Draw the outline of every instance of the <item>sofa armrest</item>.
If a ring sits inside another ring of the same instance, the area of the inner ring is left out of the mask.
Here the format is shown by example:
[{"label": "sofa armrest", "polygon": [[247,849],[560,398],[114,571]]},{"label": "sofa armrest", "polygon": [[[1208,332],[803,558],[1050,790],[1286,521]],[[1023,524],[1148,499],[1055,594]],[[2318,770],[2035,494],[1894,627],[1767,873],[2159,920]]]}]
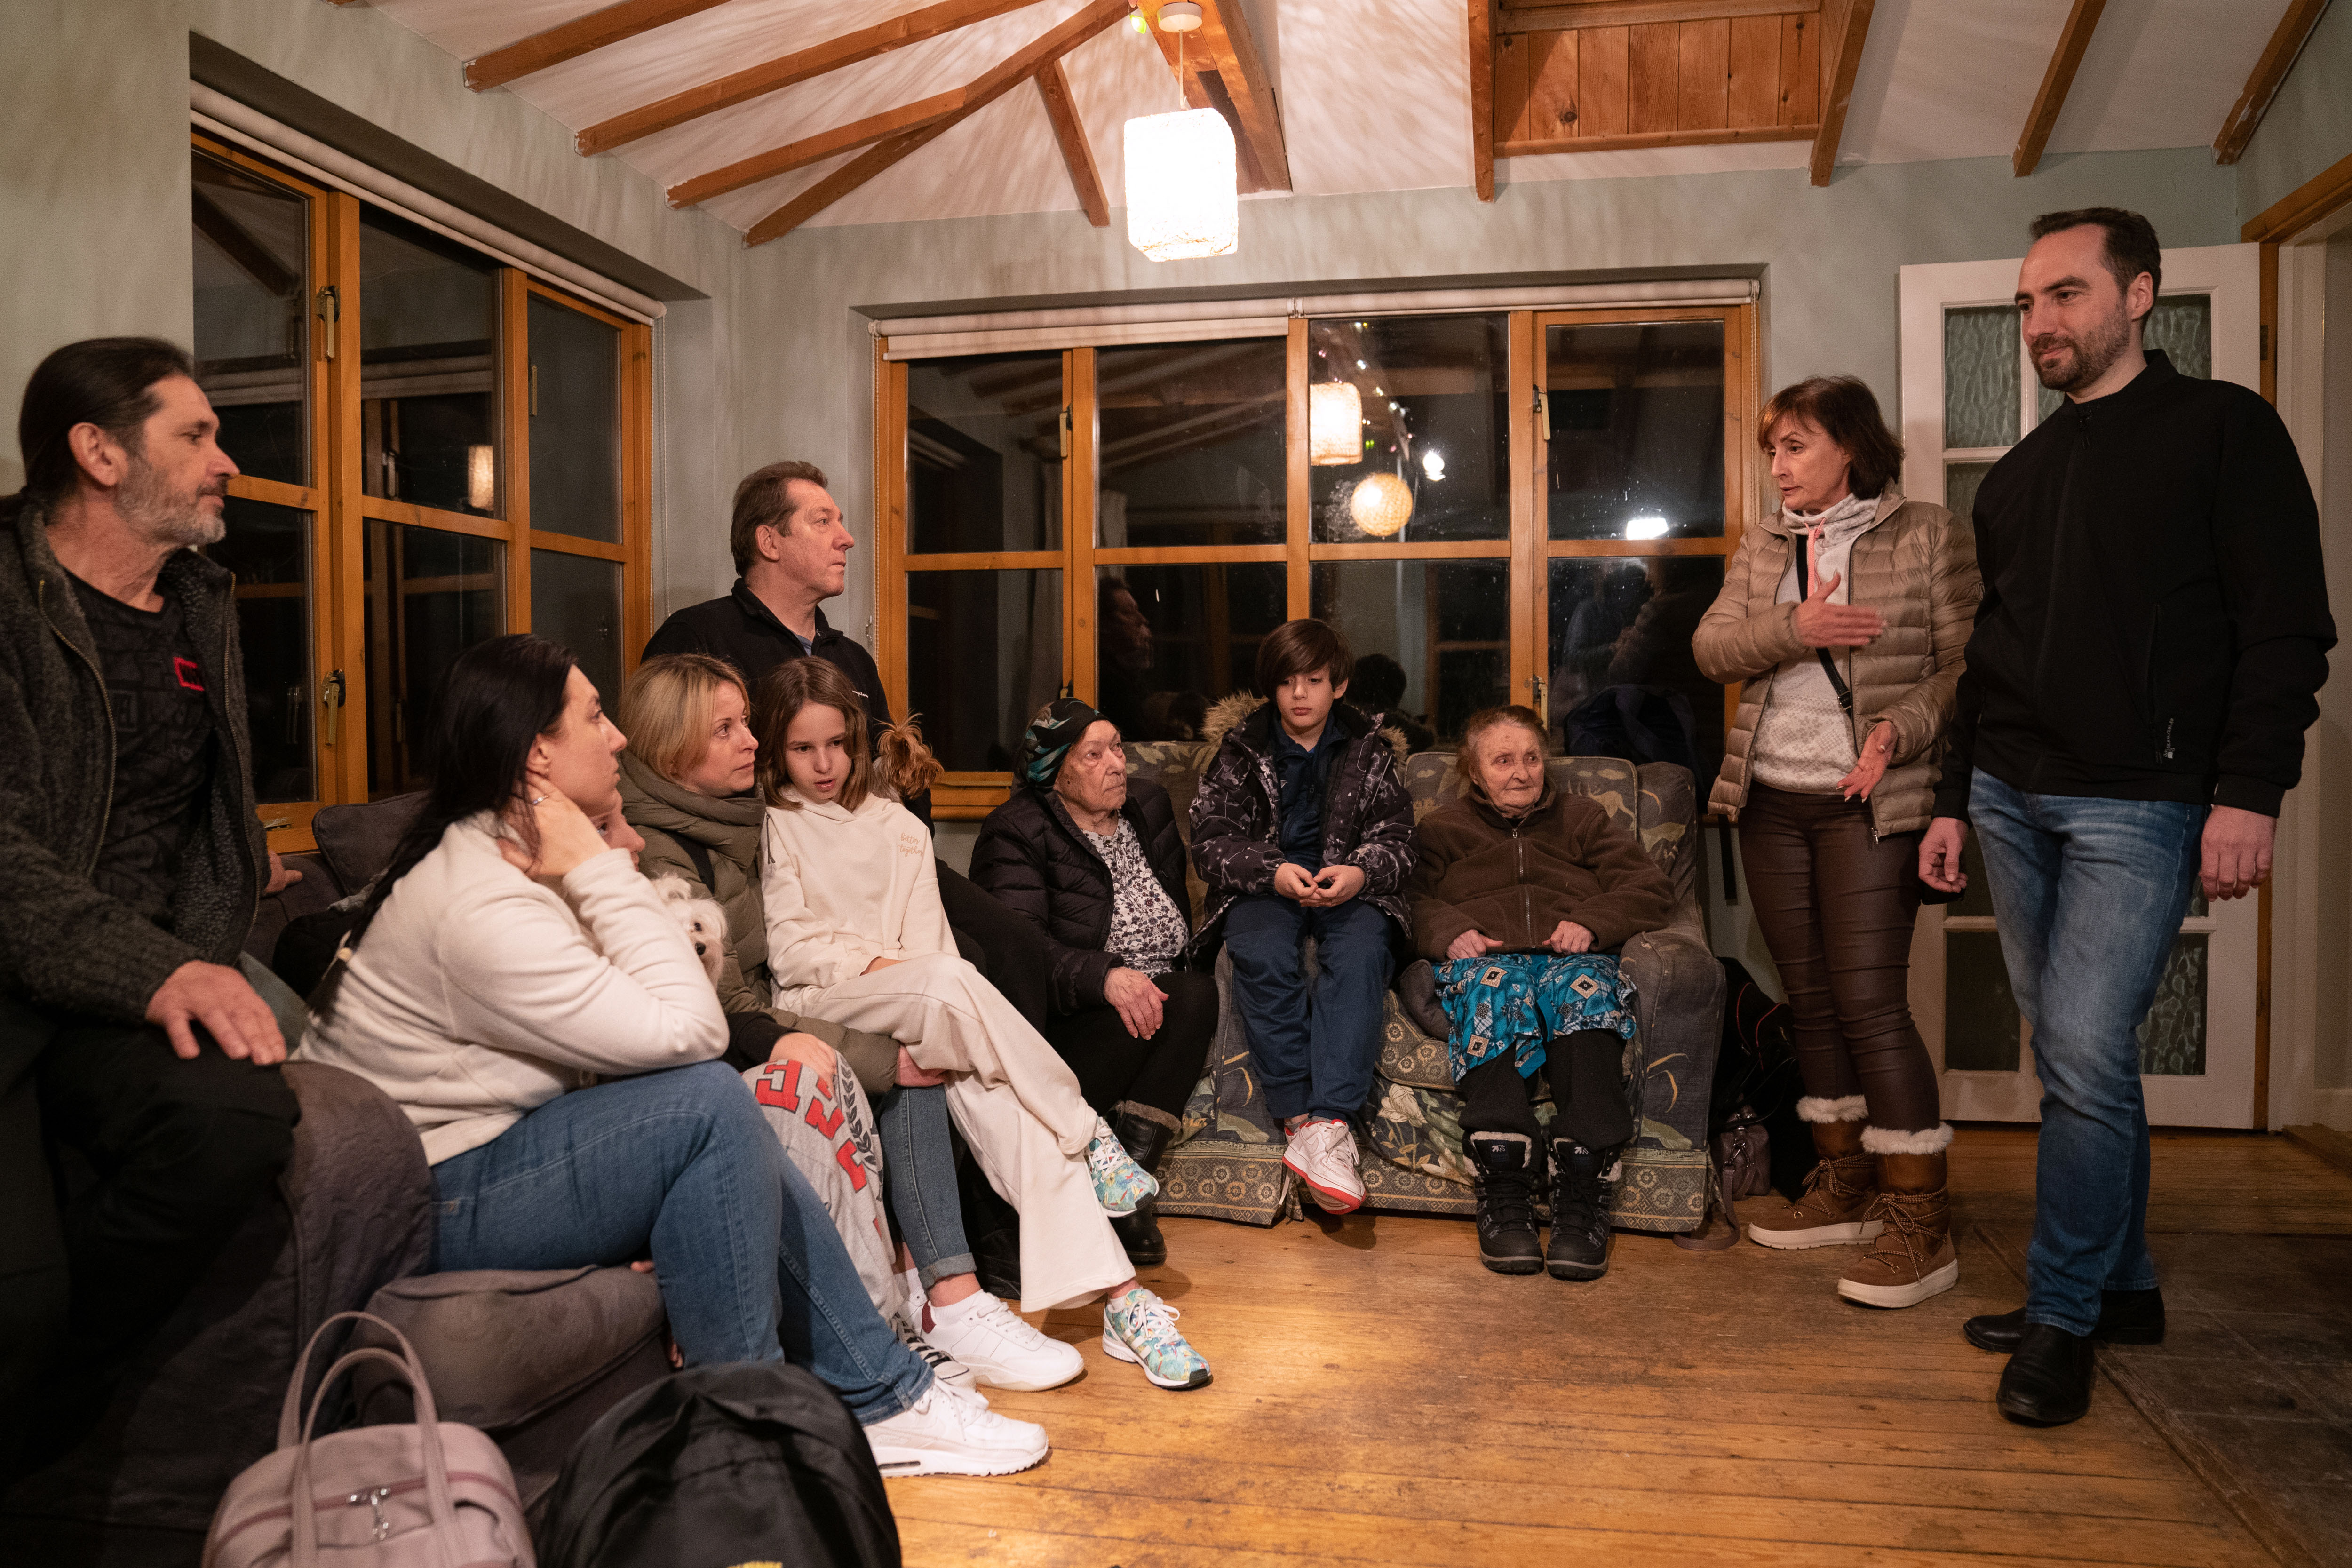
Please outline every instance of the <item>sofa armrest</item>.
[{"label": "sofa armrest", "polygon": [[1639,1109],[1644,1131],[1661,1136],[1670,1147],[1701,1146],[1706,1140],[1715,1064],[1721,1035],[1725,982],[1721,964],[1696,931],[1677,927],[1635,935],[1621,951],[1621,968],[1634,989],[1637,1058],[1628,1068],[1641,1084]]}]

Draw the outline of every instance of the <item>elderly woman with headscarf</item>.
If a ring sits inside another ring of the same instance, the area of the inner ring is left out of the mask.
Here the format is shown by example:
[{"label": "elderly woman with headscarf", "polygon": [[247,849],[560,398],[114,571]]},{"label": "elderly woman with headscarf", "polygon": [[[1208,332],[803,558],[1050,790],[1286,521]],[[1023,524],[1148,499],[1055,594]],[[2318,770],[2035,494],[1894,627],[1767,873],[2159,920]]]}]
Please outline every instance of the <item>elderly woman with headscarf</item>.
[{"label": "elderly woman with headscarf", "polygon": [[[1157,783],[1128,776],[1118,728],[1084,701],[1064,697],[1042,709],[1024,734],[1015,765],[1018,782],[1012,797],[986,818],[972,852],[970,877],[999,901],[1032,921],[1045,936],[1051,959],[1055,1006],[1044,1033],[1077,1077],[1085,1099],[1105,1116],[1136,1163],[1155,1174],[1202,1069],[1219,1012],[1214,977],[1179,968],[1191,934],[1182,847],[1170,797]],[[1149,1200],[1133,1214],[1112,1222],[1133,1262],[1164,1262],[1167,1248]]]}]

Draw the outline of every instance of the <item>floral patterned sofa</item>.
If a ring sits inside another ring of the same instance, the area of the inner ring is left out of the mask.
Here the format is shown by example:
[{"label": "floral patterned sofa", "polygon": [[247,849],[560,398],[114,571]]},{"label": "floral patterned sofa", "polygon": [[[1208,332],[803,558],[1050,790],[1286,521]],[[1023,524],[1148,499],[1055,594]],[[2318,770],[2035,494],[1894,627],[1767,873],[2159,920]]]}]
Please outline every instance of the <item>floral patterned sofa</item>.
[{"label": "floral patterned sofa", "polygon": [[[1634,992],[1637,1031],[1627,1050],[1628,1091],[1638,1126],[1612,1200],[1612,1221],[1622,1228],[1661,1233],[1694,1232],[1706,1222],[1710,1183],[1705,1131],[1723,999],[1722,970],[1707,945],[1697,892],[1697,801],[1691,774],[1677,765],[1569,756],[1550,763],[1559,786],[1595,797],[1640,838],[1677,889],[1677,916],[1668,929],[1634,937],[1621,954]],[[1213,1217],[1265,1225],[1301,1213],[1294,1184],[1281,1161],[1281,1138],[1257,1090],[1223,953],[1216,969],[1224,1001],[1206,1073],[1187,1107],[1182,1128],[1160,1173],[1162,1215]],[[1470,1215],[1475,1207],[1444,1043],[1418,1028],[1392,989],[1387,1003],[1374,1093],[1359,1134],[1368,1210]],[[1210,753],[1201,743],[1129,744],[1129,770],[1166,786],[1189,839],[1189,806]],[[1402,773],[1420,817],[1454,795],[1451,752],[1427,752],[1409,757]],[[1196,919],[1204,889],[1187,870]],[[1551,1116],[1547,1092],[1538,1096],[1538,1119]]]}]

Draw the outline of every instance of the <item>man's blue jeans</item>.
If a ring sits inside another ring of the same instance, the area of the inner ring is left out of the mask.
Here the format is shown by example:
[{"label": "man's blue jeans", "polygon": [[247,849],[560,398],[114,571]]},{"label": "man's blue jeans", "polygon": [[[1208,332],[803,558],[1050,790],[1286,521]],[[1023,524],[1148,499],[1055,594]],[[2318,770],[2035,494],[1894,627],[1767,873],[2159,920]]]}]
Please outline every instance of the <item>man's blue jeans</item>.
[{"label": "man's blue jeans", "polygon": [[2032,1047],[2043,1090],[2038,1150],[2035,1225],[2028,1259],[2027,1320],[2087,1336],[2097,1323],[2103,1290],[2152,1289],[2157,1280],[2144,1230],[2149,1176],[2149,1142],[2136,1031],[2148,1014],[2195,885],[2207,807],[2179,803],[2028,795],[1979,770],[1972,776],[1969,818],[1979,835],[2007,968],[2020,1009],[2032,1026]]},{"label": "man's blue jeans", "polygon": [[[1267,1110],[1278,1122],[1299,1113],[1351,1121],[1370,1099],[1383,1024],[1383,995],[1392,973],[1391,921],[1380,909],[1359,897],[1332,908],[1310,908],[1275,894],[1237,899],[1227,914],[1224,932],[1237,998]],[[1301,947],[1309,934],[1317,939],[1318,970],[1310,1004]]]},{"label": "man's blue jeans", "polygon": [[618,1265],[651,1255],[672,1333],[688,1364],[789,1359],[814,1371],[866,1425],[897,1415],[924,1394],[932,1375],[875,1310],[822,1203],[784,1154],[740,1077],[723,1063],[709,1062],[611,1081],[565,1094],[532,1111],[493,1142],[436,1163],[436,1270],[556,1268]]}]

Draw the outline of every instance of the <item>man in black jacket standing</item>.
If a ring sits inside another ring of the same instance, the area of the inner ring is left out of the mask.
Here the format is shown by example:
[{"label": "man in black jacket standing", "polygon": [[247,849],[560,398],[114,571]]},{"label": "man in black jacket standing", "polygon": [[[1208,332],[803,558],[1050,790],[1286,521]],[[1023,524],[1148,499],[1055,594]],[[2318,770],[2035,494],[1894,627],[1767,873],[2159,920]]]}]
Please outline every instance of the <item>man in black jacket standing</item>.
[{"label": "man in black jacket standing", "polygon": [[[863,699],[872,731],[878,735],[893,720],[877,664],[867,649],[827,623],[819,605],[845,591],[847,555],[856,543],[819,467],[790,460],[769,464],[740,480],[733,500],[729,542],[740,575],[730,595],[674,612],[646,643],[644,658],[697,651],[734,663],[751,688],[779,665],[802,657],[818,657],[844,670]],[[937,867],[942,904],[964,955],[1033,1025],[1042,1030],[1049,1016],[1052,990],[1048,959],[1030,928],[942,861]],[[929,793],[903,803],[929,827],[930,823]]]},{"label": "man in black jacket standing", "polygon": [[2163,1306],[2144,1231],[2150,1155],[2137,1040],[2193,890],[2217,900],[2242,897],[2266,880],[2283,794],[2294,785],[2335,632],[2327,605],[2315,506],[2290,437],[2269,404],[2245,387],[2185,377],[2141,340],[2161,279],[2154,229],[2138,214],[2097,207],[2037,218],[2016,293],[2025,343],[2041,381],[2068,399],[1994,467],[1976,498],[1974,525],[1984,585],[1920,874],[1933,887],[1957,890],[1968,824],[1979,831],[2005,959],[2043,1086],[2026,1308],[1967,1322],[1969,1340],[2011,1354],[1999,1384],[2001,1413],[2030,1426],[2069,1423],[2088,1410],[2095,1337],[2149,1343],[2163,1337]]},{"label": "man in black jacket standing", "polygon": [[256,816],[232,576],[198,552],[221,538],[226,479],[237,470],[215,443],[217,422],[185,353],[157,340],[121,337],[73,343],[45,358],[26,386],[18,429],[27,475],[24,492],[0,505],[0,1475],[66,1447],[105,1410],[105,1384],[179,1303],[289,1159],[298,1109],[277,1068],[288,1048],[271,1008],[240,970],[240,952],[271,868]]}]

